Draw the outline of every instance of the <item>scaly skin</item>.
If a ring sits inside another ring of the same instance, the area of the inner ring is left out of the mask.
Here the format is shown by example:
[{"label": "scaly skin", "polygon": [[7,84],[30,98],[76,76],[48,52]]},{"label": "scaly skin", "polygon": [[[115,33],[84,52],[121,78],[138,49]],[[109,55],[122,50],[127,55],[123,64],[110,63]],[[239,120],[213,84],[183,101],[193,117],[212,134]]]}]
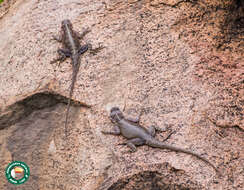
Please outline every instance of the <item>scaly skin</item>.
[{"label": "scaly skin", "polygon": [[200,159],[205,162],[211,166],[219,173],[219,172],[215,166],[206,159],[201,156],[200,155],[188,150],[173,146],[165,144],[159,141],[154,138],[155,134],[155,128],[153,127],[147,129],[140,125],[139,124],[139,118],[135,119],[125,119],[125,118],[122,113],[119,109],[118,107],[113,107],[111,110],[110,117],[111,121],[116,124],[115,129],[115,131],[105,132],[107,131],[101,131],[105,134],[116,135],[121,135],[128,139],[128,142],[126,143],[133,152],[136,151],[136,146],[145,145],[156,148],[166,149],[178,152],[181,152],[192,155]]},{"label": "scaly skin", "polygon": [[[80,55],[84,53],[88,50],[88,44],[81,46],[79,40],[80,39],[84,38],[82,37],[89,31],[86,31],[80,35],[77,34],[73,29],[71,22],[68,20],[64,20],[62,21],[61,32],[61,37],[59,38],[55,38],[54,36],[54,39],[63,44],[63,49],[58,49],[59,57],[51,62],[52,63],[59,61],[63,61],[68,57],[72,58],[71,59],[71,63],[73,72],[72,73],[72,79],[70,89],[69,97],[66,114],[65,125],[65,134],[67,138],[67,129],[68,117],[70,108],[70,104],[73,93],[74,87],[79,69],[80,63]],[[85,105],[86,107],[90,107],[89,105]]]}]

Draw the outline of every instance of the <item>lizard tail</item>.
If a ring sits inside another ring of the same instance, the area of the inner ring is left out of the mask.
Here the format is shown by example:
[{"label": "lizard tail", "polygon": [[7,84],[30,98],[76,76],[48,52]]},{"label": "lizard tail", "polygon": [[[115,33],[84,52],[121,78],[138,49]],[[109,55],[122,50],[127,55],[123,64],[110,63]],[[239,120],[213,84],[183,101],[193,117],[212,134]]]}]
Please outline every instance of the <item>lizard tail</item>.
[{"label": "lizard tail", "polygon": [[198,158],[199,159],[200,159],[214,168],[217,173],[219,173],[218,169],[209,161],[203,157],[198,154],[188,150],[184,149],[169,145],[163,143],[154,139],[149,139],[151,140],[147,140],[146,144],[149,146],[156,148],[172,150],[172,151],[181,152],[192,155]]},{"label": "lizard tail", "polygon": [[76,82],[76,78],[78,71],[78,70],[73,69],[72,81],[70,87],[69,99],[68,102],[66,114],[65,125],[65,133],[66,137],[68,136],[67,133],[68,133],[67,126],[69,113],[71,100],[74,88],[75,82]]},{"label": "lizard tail", "polygon": [[67,128],[68,118],[70,106],[71,99],[69,97],[67,108],[66,114],[65,125],[65,135],[67,138],[67,132],[68,134]]}]

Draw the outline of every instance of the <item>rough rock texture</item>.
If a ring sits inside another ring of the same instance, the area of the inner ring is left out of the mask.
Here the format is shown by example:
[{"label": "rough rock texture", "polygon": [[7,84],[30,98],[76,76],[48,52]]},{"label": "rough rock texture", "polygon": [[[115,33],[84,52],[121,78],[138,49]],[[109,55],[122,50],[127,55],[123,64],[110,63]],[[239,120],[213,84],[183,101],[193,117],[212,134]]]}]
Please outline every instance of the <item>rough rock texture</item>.
[{"label": "rough rock texture", "polygon": [[[1,9],[0,32],[0,144],[0,189],[39,189],[43,190],[54,189],[86,190],[121,189],[244,189],[244,175],[243,171],[244,161],[244,123],[243,119],[244,109],[244,61],[243,57],[244,49],[244,6],[242,0],[166,0],[144,1],[133,0],[53,1],[25,0]],[[155,125],[167,130],[156,137],[162,141],[170,132],[174,132],[166,142],[173,145],[189,149],[200,154],[212,162],[221,172],[223,176],[217,176],[213,169],[201,161],[189,155],[139,146],[137,153],[129,153],[127,146],[117,145],[125,140],[121,137],[105,136],[100,131],[112,129],[112,125],[108,118],[109,109],[114,105],[124,108],[126,114],[135,116],[143,109],[141,124],[146,126]],[[89,42],[95,47],[104,46],[104,49],[95,55],[88,52],[82,56],[80,71],[76,82],[68,128],[70,133],[67,140],[64,135],[64,119],[72,69],[69,59],[60,65],[51,65],[50,61],[57,56],[56,50],[61,45],[52,40],[52,35],[59,33],[61,21],[67,18],[71,20],[75,30],[80,31],[88,27],[92,31],[86,35],[83,43]],[[17,187],[7,182],[4,171],[7,164],[14,160],[23,161],[29,165],[31,174],[27,182]],[[89,104],[91,108],[82,107],[83,102]],[[15,1],[7,1],[11,4]]]},{"label": "rough rock texture", "polygon": [[5,14],[9,13],[7,12],[12,8],[10,7],[15,7],[13,6],[16,2],[16,0],[3,0],[5,1],[1,0],[0,1],[0,18],[2,18]]}]

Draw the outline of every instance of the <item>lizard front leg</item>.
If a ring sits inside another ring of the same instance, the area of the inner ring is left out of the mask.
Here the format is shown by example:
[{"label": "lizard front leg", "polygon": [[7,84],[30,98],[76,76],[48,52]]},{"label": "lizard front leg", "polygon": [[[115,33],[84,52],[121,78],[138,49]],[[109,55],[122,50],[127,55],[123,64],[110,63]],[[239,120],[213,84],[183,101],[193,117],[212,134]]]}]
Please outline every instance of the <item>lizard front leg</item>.
[{"label": "lizard front leg", "polygon": [[114,126],[114,131],[100,131],[104,134],[109,135],[120,135],[120,128],[118,126]]},{"label": "lizard front leg", "polygon": [[52,39],[60,43],[62,43],[63,39],[64,38],[60,35],[58,36],[54,36],[53,34]]},{"label": "lizard front leg", "polygon": [[130,117],[126,118],[128,120],[134,123],[135,123],[139,124],[142,113],[142,110],[138,116],[134,118]]},{"label": "lizard front leg", "polygon": [[87,28],[88,29],[86,29],[81,33],[74,31],[75,35],[77,36],[79,40],[82,40],[86,34],[90,32],[91,30]]},{"label": "lizard front leg", "polygon": [[140,119],[140,117],[138,116],[134,118],[130,117],[126,118],[127,120],[132,122],[135,123],[139,123]]}]

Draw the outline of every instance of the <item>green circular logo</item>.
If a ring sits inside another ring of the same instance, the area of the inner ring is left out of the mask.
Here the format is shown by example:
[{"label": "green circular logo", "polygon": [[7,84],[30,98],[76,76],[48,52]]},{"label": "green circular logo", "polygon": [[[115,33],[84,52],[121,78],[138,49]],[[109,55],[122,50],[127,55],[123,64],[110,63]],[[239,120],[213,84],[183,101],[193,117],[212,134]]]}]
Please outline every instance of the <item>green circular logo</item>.
[{"label": "green circular logo", "polygon": [[28,166],[23,162],[19,161],[14,161],[9,164],[6,169],[5,172],[6,177],[9,182],[16,185],[22,184],[27,181],[30,175],[30,171]]}]

